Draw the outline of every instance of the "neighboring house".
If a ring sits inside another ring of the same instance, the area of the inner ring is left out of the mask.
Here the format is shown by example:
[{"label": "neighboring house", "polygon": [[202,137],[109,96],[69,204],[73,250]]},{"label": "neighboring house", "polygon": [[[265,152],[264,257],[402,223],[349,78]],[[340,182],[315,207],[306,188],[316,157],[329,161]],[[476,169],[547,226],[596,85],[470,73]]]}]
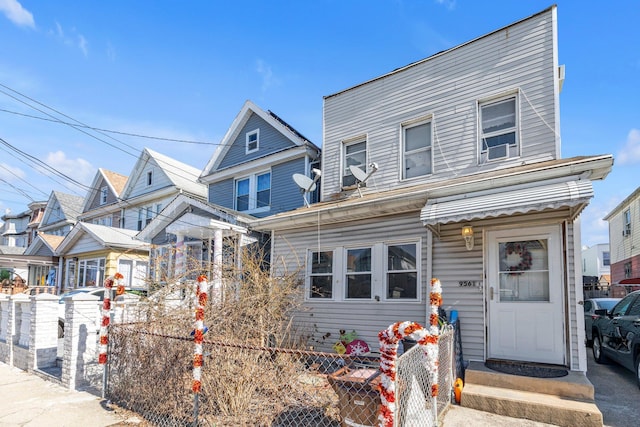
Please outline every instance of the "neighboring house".
[{"label": "neighboring house", "polygon": [[108,226],[119,227],[121,223],[120,219],[121,209],[119,202],[119,197],[125,186],[128,177],[102,168],[99,168],[90,187],[90,189],[84,200],[84,205],[79,220],[85,222]]},{"label": "neighboring house", "polygon": [[65,236],[71,230],[78,220],[78,217],[82,211],[82,207],[84,203],[84,197],[69,194],[56,191],[52,191],[48,200],[44,211],[42,220],[38,228],[38,232],[60,236]]},{"label": "neighboring house", "polygon": [[602,243],[582,249],[582,266],[583,284],[585,292],[594,291],[601,291],[608,292],[610,283],[610,257],[609,244]]},{"label": "neighboring house", "polygon": [[633,290],[640,289],[640,186],[635,191],[619,204],[603,219],[609,222],[609,235],[611,259],[611,272],[612,296],[620,297]]},{"label": "neighboring house", "polygon": [[65,260],[61,292],[69,289],[90,286],[102,286],[105,278],[118,272],[122,273],[127,287],[142,289],[146,289],[146,280],[148,273],[148,265],[149,245],[135,239],[136,231],[82,222],[78,222],[56,249],[56,253]]},{"label": "neighboring house", "polygon": [[[223,265],[238,265],[239,259],[236,249],[254,243],[261,243],[261,236],[250,233],[246,225],[251,218],[246,215],[226,209],[181,193],[173,200],[137,235],[137,239],[151,243],[151,252],[150,279],[155,287],[173,283],[194,280],[201,274],[206,274],[214,289],[220,288]],[[228,257],[233,254],[233,258]]]},{"label": "neighboring house", "polygon": [[[219,206],[259,217],[267,216],[297,208],[305,204],[301,191],[292,178],[295,173],[315,178],[311,169],[320,167],[320,149],[271,111],[265,111],[250,101],[246,101],[200,176],[200,181],[208,186],[208,201]],[[312,202],[318,193],[305,194]],[[316,187],[321,187],[318,181]]]},{"label": "neighboring house", "polygon": [[0,245],[0,281],[4,281],[4,285],[15,282],[15,278],[19,277],[28,286],[39,286],[42,272],[46,270],[48,272],[57,263],[57,259],[50,254],[32,254],[29,249],[33,243],[36,230],[42,218],[46,202],[33,202],[28,205],[29,210],[17,215],[7,214],[1,218],[5,221],[2,228],[2,245]]},{"label": "neighboring house", "polygon": [[37,201],[29,204],[28,206],[31,213],[29,222],[27,226],[28,239],[27,244],[27,248],[35,240],[37,235],[38,229],[43,218],[45,209],[47,204],[47,201]]},{"label": "neighboring house", "polygon": [[142,152],[129,176],[125,185],[120,194],[121,223],[112,225],[131,230],[140,231],[156,217],[165,206],[179,194],[188,194],[206,201],[207,187],[197,181],[201,170],[146,148]]},{"label": "neighboring house", "polygon": [[305,310],[297,315],[322,350],[330,350],[334,341],[322,337],[351,329],[375,348],[379,331],[398,321],[409,320],[429,324],[429,279],[441,279],[445,310],[458,310],[464,358],[470,360],[504,359],[565,365],[573,370],[586,371],[582,301],[579,215],[593,195],[592,181],[604,179],[614,163],[611,155],[561,159],[559,97],[564,69],[558,65],[556,6],[473,40],[324,98],[321,203],[251,221],[250,229],[272,233],[272,259],[283,263],[273,265],[274,273],[305,267]]},{"label": "neighboring house", "polygon": [[0,247],[6,247],[21,248],[23,252],[28,245],[29,237],[28,227],[31,217],[31,211],[27,210],[18,214],[11,214],[9,211],[2,216],[3,225],[0,229],[0,234],[1,238]]},{"label": "neighboring house", "polygon": [[51,234],[38,233],[35,239],[25,251],[24,256],[28,258],[28,282],[29,286],[56,286],[59,290],[59,271],[61,271],[62,261],[56,254],[56,250],[65,237]]}]

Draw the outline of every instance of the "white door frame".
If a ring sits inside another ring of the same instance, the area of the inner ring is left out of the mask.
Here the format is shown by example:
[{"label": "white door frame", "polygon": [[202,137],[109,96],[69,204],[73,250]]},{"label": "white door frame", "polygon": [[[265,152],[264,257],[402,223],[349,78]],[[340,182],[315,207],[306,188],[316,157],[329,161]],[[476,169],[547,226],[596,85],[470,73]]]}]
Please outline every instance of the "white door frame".
[{"label": "white door frame", "polygon": [[[502,359],[565,365],[567,360],[566,353],[565,333],[566,329],[564,314],[565,285],[562,243],[562,229],[559,225],[525,227],[517,228],[486,230],[485,248],[486,270],[486,285],[487,359]],[[536,240],[545,238],[548,244],[547,250],[549,283],[548,301],[511,301],[507,298],[500,298],[500,278],[498,260],[498,246],[500,242]]]}]

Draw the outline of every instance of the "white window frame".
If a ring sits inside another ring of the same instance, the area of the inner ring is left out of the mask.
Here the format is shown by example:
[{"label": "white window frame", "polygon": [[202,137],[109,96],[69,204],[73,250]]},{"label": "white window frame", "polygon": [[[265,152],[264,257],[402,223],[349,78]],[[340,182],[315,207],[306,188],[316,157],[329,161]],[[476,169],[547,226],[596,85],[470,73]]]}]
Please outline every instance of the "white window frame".
[{"label": "white window frame", "polygon": [[[271,207],[272,184],[273,182],[272,177],[273,177],[271,169],[265,170],[246,176],[241,177],[234,180],[234,209],[244,213],[256,213],[269,211]],[[269,174],[269,205],[257,207],[258,187],[258,178],[267,174]],[[248,209],[241,211],[238,209],[238,183],[249,179]]]},{"label": "white window frame", "polygon": [[[336,252],[335,250],[326,250],[310,249],[307,251],[306,286],[305,299],[312,301],[333,301],[336,297]],[[331,277],[331,297],[313,296],[312,293],[312,277]],[[313,273],[313,257],[319,253],[326,253],[331,254],[331,272],[317,273]]]},{"label": "white window frame", "polygon": [[[364,150],[359,151],[356,153],[350,153],[350,156],[364,151],[364,163],[360,163],[356,164],[352,162],[352,164],[361,168],[365,173],[367,169],[368,159],[368,139],[366,135],[362,135],[357,137],[342,141],[341,154],[341,187],[344,189],[355,188],[357,184],[355,178],[349,168],[347,152],[348,147],[363,143],[364,145]],[[354,183],[347,183],[345,179],[353,179]]]},{"label": "white window frame", "polygon": [[103,286],[103,282],[105,277],[106,258],[91,258],[89,259],[81,259],[76,262],[76,266],[77,276],[75,280],[75,287],[81,288],[84,287],[88,287],[87,283],[86,282],[88,269],[87,268],[87,264],[94,261],[97,263],[96,272],[96,279],[95,283],[88,286],[91,287],[99,287]]},{"label": "white window frame", "polygon": [[149,170],[146,174],[146,186],[148,187],[152,185],[153,185],[153,170]]},{"label": "white window frame", "polygon": [[[516,158],[520,156],[521,145],[519,133],[520,127],[520,121],[519,95],[518,91],[514,91],[502,95],[478,101],[477,105],[478,121],[478,142],[479,156],[482,163],[487,162],[500,161],[510,158]],[[514,126],[507,128],[485,133],[483,123],[483,110],[487,107],[505,103],[512,101],[514,104]],[[485,148],[485,139],[506,135],[514,133],[514,142],[507,144],[504,156],[489,157],[490,148],[502,147],[504,145],[499,145]]]},{"label": "white window frame", "polygon": [[[343,296],[344,300],[353,301],[372,301],[375,297],[374,279],[375,255],[374,245],[364,245],[362,246],[357,246],[345,248],[343,262],[344,268],[343,281],[344,285],[343,290]],[[367,275],[370,277],[370,296],[361,298],[352,298],[348,296],[348,275],[362,276]],[[349,251],[355,251],[358,250],[370,250],[370,270],[366,271],[349,271],[348,263]]]},{"label": "white window frame", "polygon": [[[401,162],[400,166],[401,176],[401,180],[409,180],[428,176],[433,174],[434,165],[433,152],[433,132],[432,117],[429,116],[405,122],[401,124]],[[429,142],[428,146],[422,147],[408,151],[406,145],[407,140],[406,135],[407,130],[425,125],[429,125]],[[428,152],[428,156],[430,161],[430,167],[428,172],[423,174],[410,177],[407,176],[407,172],[406,161],[411,155],[423,153],[421,152]]]},{"label": "white window frame", "polygon": [[103,186],[101,189],[100,194],[100,205],[103,205],[107,203],[108,193],[108,188],[107,186]]},{"label": "white window frame", "polygon": [[[259,150],[259,138],[260,140],[259,134],[260,129],[259,128],[252,131],[246,133],[245,148],[245,154],[249,154],[255,152]],[[250,140],[253,135],[255,135],[255,141]],[[252,148],[251,145],[255,142],[255,147]]]},{"label": "white window frame", "polygon": [[[145,260],[141,260],[125,258],[118,258],[118,271],[124,273],[126,270],[121,266],[124,264],[130,265],[130,271],[126,274],[124,274],[124,286],[128,288],[137,289],[146,289],[147,287],[145,281],[149,273],[149,262]],[[144,268],[144,272],[140,277],[141,269]]]},{"label": "white window frame", "polygon": [[[383,257],[384,273],[384,286],[383,293],[385,301],[401,302],[410,301],[419,301],[421,297],[421,262],[422,258],[421,253],[421,245],[420,241],[403,241],[401,242],[385,242],[384,245]],[[412,273],[412,272],[416,274],[416,294],[415,298],[405,298],[399,297],[390,299],[388,290],[389,286],[389,274]],[[401,246],[404,245],[415,245],[415,269],[406,269],[390,270],[388,265],[389,247],[397,246]]]}]

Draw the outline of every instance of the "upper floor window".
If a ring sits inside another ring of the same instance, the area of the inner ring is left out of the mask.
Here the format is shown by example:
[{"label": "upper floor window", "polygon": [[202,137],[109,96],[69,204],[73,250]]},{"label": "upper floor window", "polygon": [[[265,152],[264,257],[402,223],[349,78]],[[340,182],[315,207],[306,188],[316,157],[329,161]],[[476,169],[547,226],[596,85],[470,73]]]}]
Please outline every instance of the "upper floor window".
[{"label": "upper floor window", "polygon": [[432,173],[432,151],[431,122],[412,123],[402,126],[402,144],[403,148],[402,153],[403,157],[402,161],[403,163],[402,178],[407,179],[425,175]]},{"label": "upper floor window", "polygon": [[147,174],[146,184],[147,186],[151,186],[153,183],[153,171],[148,171]]},{"label": "upper floor window", "polygon": [[137,229],[138,231],[142,230],[145,226],[149,224],[153,218],[153,210],[151,205],[146,207],[138,209],[138,214]]},{"label": "upper floor window", "polygon": [[246,133],[246,154],[248,154],[257,151],[259,148],[259,129]]},{"label": "upper floor window", "polygon": [[343,160],[342,162],[343,166],[342,187],[348,187],[356,184],[356,179],[350,171],[350,166],[356,166],[366,172],[367,151],[366,140],[364,139],[360,139],[343,144]]},{"label": "upper floor window", "polygon": [[100,205],[103,205],[107,203],[108,189],[106,186],[101,188],[100,197]]},{"label": "upper floor window", "polygon": [[481,150],[481,160],[492,160],[513,157],[518,155],[517,99],[515,95],[510,97],[488,102],[482,102],[479,104],[480,126]]},{"label": "upper floor window", "polygon": [[623,230],[622,232],[623,236],[629,236],[631,233],[631,213],[630,209],[627,209],[623,214]]},{"label": "upper floor window", "polygon": [[235,187],[235,209],[239,211],[259,211],[266,210],[270,207],[271,183],[271,172],[266,172],[252,175],[248,177],[236,180]]},{"label": "upper floor window", "polygon": [[604,266],[610,266],[610,253],[609,251],[605,251],[602,253],[603,265]]},{"label": "upper floor window", "polygon": [[309,253],[310,259],[308,265],[310,265],[309,275],[309,298],[333,298],[333,251],[326,251],[316,252],[310,251]]}]

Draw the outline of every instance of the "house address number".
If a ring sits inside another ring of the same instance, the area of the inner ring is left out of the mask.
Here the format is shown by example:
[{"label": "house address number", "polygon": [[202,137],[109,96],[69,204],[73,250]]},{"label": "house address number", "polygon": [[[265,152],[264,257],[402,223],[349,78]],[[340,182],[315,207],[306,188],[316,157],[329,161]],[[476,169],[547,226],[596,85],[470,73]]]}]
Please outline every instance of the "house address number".
[{"label": "house address number", "polygon": [[476,281],[459,281],[459,286],[462,287],[476,287],[478,286],[478,282]]}]

